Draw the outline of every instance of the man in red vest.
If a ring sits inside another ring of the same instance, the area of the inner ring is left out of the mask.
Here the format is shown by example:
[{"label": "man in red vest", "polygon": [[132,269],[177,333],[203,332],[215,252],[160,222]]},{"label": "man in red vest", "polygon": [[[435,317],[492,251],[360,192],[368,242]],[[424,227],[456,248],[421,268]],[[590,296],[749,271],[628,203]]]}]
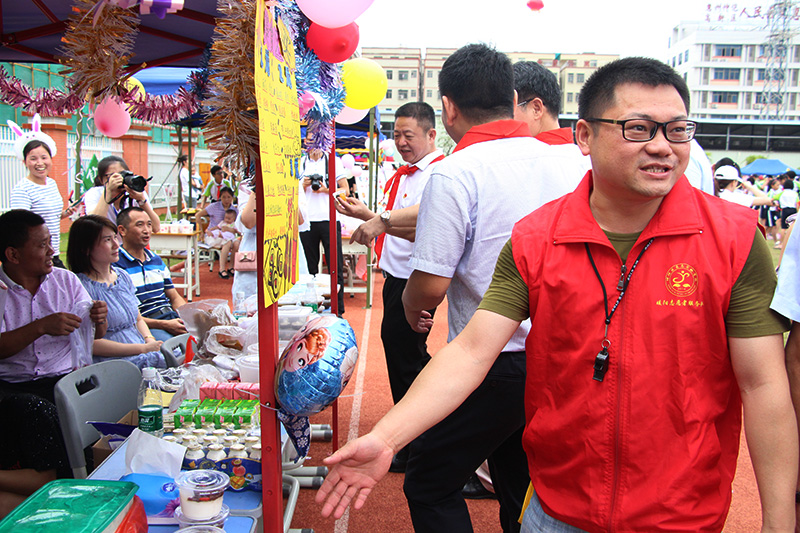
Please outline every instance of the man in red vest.
[{"label": "man in red vest", "polygon": [[[770,254],[754,212],[696,191],[683,176],[697,124],[688,119],[690,93],[682,77],[660,61],[636,57],[618,60],[597,70],[582,88],[575,138],[583,153],[591,156],[592,166],[575,191],[523,217],[500,253],[492,282],[479,307],[460,335],[434,356],[405,397],[367,435],[347,445],[325,461],[333,467],[316,499],[328,499],[322,513],[341,514],[354,497],[357,509],[386,470],[392,453],[460,406],[483,379],[524,318],[531,316],[531,329],[526,341],[525,433],[523,438],[533,490],[523,518],[522,532],[671,532],[722,531],[730,504],[732,479],[736,468],[742,417],[762,503],[763,531],[794,532],[798,437],[782,349],[782,334],[789,324],[768,308],[776,285]],[[416,328],[429,326],[423,315]]]},{"label": "man in red vest", "polygon": [[[395,113],[394,141],[398,152],[406,163],[386,183],[384,187],[386,206],[379,216],[358,200],[350,197],[336,196],[338,212],[366,221],[352,234],[351,241],[370,246],[375,242],[375,248],[385,279],[383,290],[384,311],[381,332],[393,401],[398,403],[430,358],[426,344],[428,332],[414,332],[406,320],[402,300],[402,294],[412,270],[408,265],[413,245],[420,199],[433,169],[444,156],[436,147],[435,112],[429,104],[422,102],[412,102],[399,107]],[[396,454],[390,467],[390,472],[405,472],[409,449],[405,447]],[[428,311],[433,315],[435,306]]]}]

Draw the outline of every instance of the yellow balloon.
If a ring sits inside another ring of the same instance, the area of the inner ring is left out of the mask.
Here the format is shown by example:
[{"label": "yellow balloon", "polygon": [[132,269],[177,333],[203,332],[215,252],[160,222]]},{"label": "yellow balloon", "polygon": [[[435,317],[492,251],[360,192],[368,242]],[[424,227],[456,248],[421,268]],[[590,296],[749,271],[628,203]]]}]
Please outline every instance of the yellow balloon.
[{"label": "yellow balloon", "polygon": [[358,58],[345,61],[342,68],[342,80],[346,93],[344,104],[351,109],[362,110],[371,108],[379,104],[385,96],[388,86],[388,80],[382,67],[375,61],[364,58]]},{"label": "yellow balloon", "polygon": [[145,90],[143,84],[137,79],[133,77],[129,77],[125,82],[125,87],[129,90],[133,90],[134,88],[138,88],[136,95],[136,99],[139,100],[143,98],[145,94]]}]

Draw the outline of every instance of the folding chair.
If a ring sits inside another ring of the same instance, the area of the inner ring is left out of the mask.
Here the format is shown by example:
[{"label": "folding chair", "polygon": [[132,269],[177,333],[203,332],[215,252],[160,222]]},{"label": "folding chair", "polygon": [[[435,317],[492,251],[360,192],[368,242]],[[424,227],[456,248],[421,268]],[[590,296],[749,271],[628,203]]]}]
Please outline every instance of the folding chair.
[{"label": "folding chair", "polygon": [[76,370],[60,379],[55,386],[55,402],[71,468],[75,478],[84,479],[87,475],[84,448],[100,439],[100,433],[86,421],[101,421],[116,422],[131,410],[136,409],[138,389],[141,381],[141,373],[137,366],[127,361],[112,359]]},{"label": "folding chair", "polygon": [[[169,339],[163,343],[160,349],[165,359],[167,367],[177,367],[185,362],[187,342],[191,334],[187,333]],[[179,349],[181,355],[176,357],[175,353],[176,349]]]}]

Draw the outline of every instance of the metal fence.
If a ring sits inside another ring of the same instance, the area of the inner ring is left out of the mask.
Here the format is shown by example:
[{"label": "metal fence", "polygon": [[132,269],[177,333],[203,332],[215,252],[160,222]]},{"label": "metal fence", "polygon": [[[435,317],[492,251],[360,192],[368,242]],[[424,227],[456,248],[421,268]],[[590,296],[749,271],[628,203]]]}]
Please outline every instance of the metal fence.
[{"label": "metal fence", "polygon": [[[117,139],[113,139],[105,137],[98,137],[86,135],[82,137],[81,154],[81,168],[85,169],[90,162],[93,156],[97,156],[98,161],[108,156],[113,155],[122,157],[123,153],[122,142]],[[76,164],[77,153],[76,152],[76,146],[78,139],[78,135],[73,133],[68,133],[68,140],[67,155],[70,180],[69,183],[68,195],[73,192],[75,188]]]}]

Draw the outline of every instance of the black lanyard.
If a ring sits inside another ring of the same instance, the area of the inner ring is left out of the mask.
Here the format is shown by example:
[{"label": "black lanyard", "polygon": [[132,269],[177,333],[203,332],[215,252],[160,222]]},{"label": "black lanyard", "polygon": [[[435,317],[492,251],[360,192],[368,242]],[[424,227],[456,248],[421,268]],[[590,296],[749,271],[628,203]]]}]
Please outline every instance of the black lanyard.
[{"label": "black lanyard", "polygon": [[607,336],[610,323],[615,312],[626,292],[634,271],[644,253],[650,246],[655,238],[651,238],[643,248],[632,265],[625,277],[626,264],[623,264],[620,279],[617,289],[620,293],[610,313],[608,307],[608,296],[601,276],[593,259],[588,243],[585,243],[585,248],[591,264],[602,289],[604,301],[605,321],[605,329],[604,338],[601,344],[601,349],[595,359],[593,367],[594,371],[593,375],[593,379],[602,382],[608,369],[609,359],[609,348],[611,344]]}]

